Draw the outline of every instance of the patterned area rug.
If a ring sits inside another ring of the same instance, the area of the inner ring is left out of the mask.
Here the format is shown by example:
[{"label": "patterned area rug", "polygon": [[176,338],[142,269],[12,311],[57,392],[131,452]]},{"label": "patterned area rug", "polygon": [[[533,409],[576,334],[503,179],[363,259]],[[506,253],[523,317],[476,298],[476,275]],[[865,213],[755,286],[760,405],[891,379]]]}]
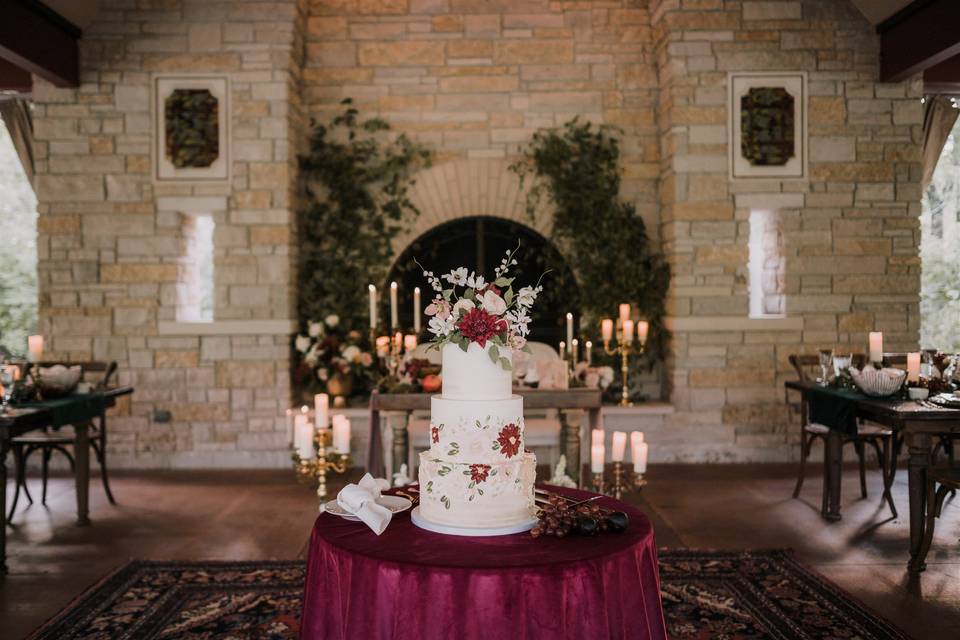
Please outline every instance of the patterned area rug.
[{"label": "patterned area rug", "polygon": [[[108,640],[137,639],[204,640],[223,637],[233,640],[289,640],[297,637],[304,572],[302,561],[226,562],[155,562],[133,561],[101,581],[33,635],[34,640]],[[908,637],[820,576],[802,567],[786,551],[728,552],[685,550],[660,550],[662,598],[670,637],[675,640],[719,640],[856,638],[860,640],[904,640]]]}]

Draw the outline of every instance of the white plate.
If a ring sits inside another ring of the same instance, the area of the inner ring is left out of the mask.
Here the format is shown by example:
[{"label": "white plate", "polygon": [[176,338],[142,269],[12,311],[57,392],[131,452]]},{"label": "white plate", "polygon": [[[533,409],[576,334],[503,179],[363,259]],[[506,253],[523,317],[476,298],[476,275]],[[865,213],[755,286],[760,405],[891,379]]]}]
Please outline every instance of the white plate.
[{"label": "white plate", "polygon": [[[398,496],[386,495],[382,495],[376,499],[376,503],[386,508],[394,514],[402,512],[410,508],[412,503],[409,499]],[[361,521],[358,517],[344,510],[335,499],[324,504],[323,511],[336,515],[350,521]]]},{"label": "white plate", "polygon": [[420,508],[418,505],[411,513],[411,521],[417,526],[423,529],[437,533],[451,535],[475,537],[482,536],[498,536],[526,532],[533,528],[538,520],[534,517],[527,521],[508,526],[484,528],[476,528],[458,527],[434,523],[424,519],[420,514]]}]

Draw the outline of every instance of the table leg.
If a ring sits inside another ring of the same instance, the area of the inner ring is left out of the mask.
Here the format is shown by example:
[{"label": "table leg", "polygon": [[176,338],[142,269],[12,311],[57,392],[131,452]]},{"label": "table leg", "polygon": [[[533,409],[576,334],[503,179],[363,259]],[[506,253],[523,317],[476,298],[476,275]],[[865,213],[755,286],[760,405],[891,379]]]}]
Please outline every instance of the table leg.
[{"label": "table leg", "polygon": [[89,423],[74,424],[76,434],[75,453],[75,464],[76,468],[75,479],[77,510],[77,525],[82,526],[90,525],[89,514],[89,477],[90,471],[89,454],[90,450],[89,433]]},{"label": "table leg", "polygon": [[6,460],[9,449],[8,441],[4,438],[0,438],[0,575],[6,574],[8,570],[6,563],[6,527],[7,523],[6,518],[7,507],[6,502],[6,495],[7,473]]},{"label": "table leg", "polygon": [[407,463],[408,455],[408,425],[410,417],[410,411],[405,411],[402,420],[394,422],[393,427],[393,458],[392,465],[394,473],[400,472],[400,466]]},{"label": "table leg", "polygon": [[831,429],[825,437],[824,458],[824,464],[825,480],[823,484],[824,495],[822,516],[829,521],[841,520],[840,507],[842,468],[842,451],[843,437],[839,431]]},{"label": "table leg", "polygon": [[908,570],[917,572],[925,570],[925,563],[916,558],[922,542],[925,527],[927,470],[930,464],[931,435],[924,433],[906,432],[906,439],[909,454],[908,471],[910,526],[910,560],[908,564]]}]

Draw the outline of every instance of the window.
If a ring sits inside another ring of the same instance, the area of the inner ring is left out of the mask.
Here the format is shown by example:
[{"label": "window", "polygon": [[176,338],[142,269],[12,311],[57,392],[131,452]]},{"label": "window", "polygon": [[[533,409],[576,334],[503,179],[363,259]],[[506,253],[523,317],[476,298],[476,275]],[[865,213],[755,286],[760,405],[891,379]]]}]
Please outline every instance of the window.
[{"label": "window", "polygon": [[212,214],[182,214],[182,249],[178,272],[176,318],[178,322],[212,322],[214,306],[214,233],[215,225]]},{"label": "window", "polygon": [[749,219],[749,317],[756,318],[785,317],[786,313],[785,302],[785,256],[781,213],[775,210],[752,210]]},{"label": "window", "polygon": [[16,354],[26,354],[26,336],[35,332],[37,323],[37,271],[38,257],[36,240],[37,228],[37,200],[6,127],[0,118],[0,229],[4,230],[0,237],[0,346]]}]

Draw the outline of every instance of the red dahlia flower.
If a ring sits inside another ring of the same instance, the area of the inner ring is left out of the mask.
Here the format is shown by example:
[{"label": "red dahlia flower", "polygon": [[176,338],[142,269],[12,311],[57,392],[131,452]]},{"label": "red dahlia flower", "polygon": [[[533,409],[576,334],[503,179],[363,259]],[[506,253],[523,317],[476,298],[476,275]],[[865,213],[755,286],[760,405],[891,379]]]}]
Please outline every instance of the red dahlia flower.
[{"label": "red dahlia flower", "polygon": [[495,335],[507,330],[506,322],[502,319],[496,317],[479,308],[474,308],[465,313],[457,326],[462,335],[472,341],[477,343],[481,348],[485,347],[486,341]]},{"label": "red dahlia flower", "polygon": [[431,426],[431,438],[433,443],[439,443],[439,428],[435,426]]},{"label": "red dahlia flower", "polygon": [[484,482],[487,478],[491,468],[490,465],[482,464],[474,464],[470,466],[471,480],[476,483]]},{"label": "red dahlia flower", "polygon": [[520,448],[521,436],[519,426],[513,423],[510,423],[503,427],[498,434],[498,442],[500,445],[500,450],[506,458],[510,458],[519,453]]}]

